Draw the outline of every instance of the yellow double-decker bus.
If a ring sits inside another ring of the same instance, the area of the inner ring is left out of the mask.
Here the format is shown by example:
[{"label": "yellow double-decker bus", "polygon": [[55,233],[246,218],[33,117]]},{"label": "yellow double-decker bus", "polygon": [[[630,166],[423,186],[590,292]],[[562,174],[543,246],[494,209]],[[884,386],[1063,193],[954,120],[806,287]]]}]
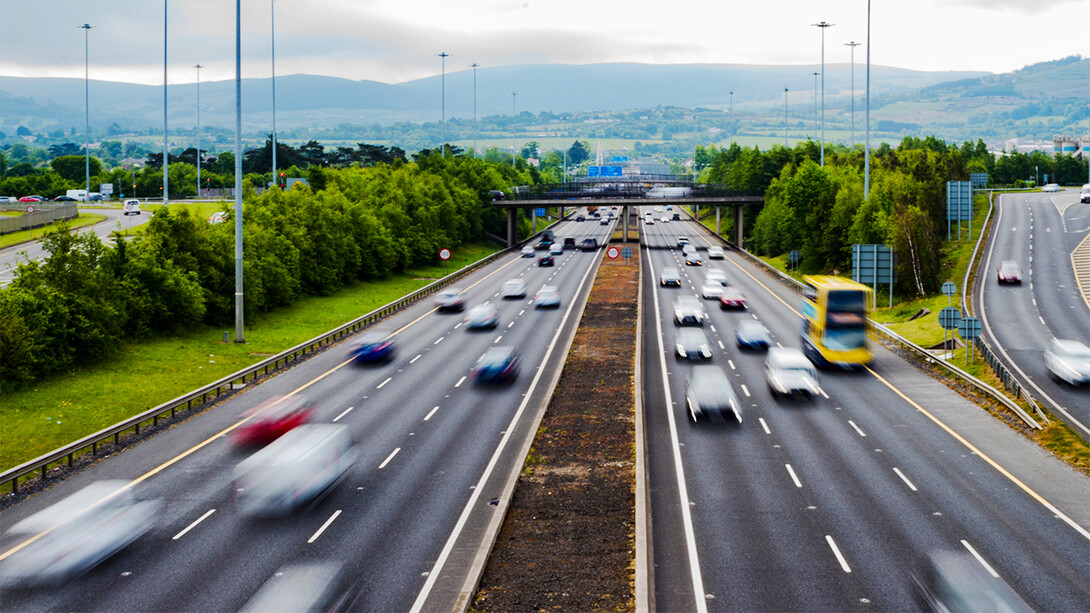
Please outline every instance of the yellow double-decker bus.
[{"label": "yellow double-decker bus", "polygon": [[869,364],[873,358],[869,345],[869,310],[872,300],[872,290],[866,286],[846,279],[830,276],[805,276],[802,307],[802,341],[804,353],[818,367],[838,366],[844,368],[856,368]]}]

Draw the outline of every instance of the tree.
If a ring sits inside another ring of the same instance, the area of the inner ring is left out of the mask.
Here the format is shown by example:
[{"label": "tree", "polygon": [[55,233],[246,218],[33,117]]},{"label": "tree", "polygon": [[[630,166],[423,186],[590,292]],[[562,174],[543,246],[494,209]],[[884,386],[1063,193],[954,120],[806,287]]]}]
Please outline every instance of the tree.
[{"label": "tree", "polygon": [[[81,155],[67,155],[55,158],[49,163],[53,170],[61,177],[67,180],[77,183],[85,183],[86,177],[87,161],[85,157]],[[90,157],[90,173],[92,176],[100,174],[102,170],[101,162],[96,157]]]},{"label": "tree", "polygon": [[51,145],[48,149],[49,155],[54,158],[58,157],[79,155],[83,153],[82,147],[72,143],[66,143],[58,145]]},{"label": "tree", "polygon": [[570,164],[575,165],[581,164],[589,158],[589,148],[581,141],[575,141],[568,151],[568,157]]},{"label": "tree", "polygon": [[19,125],[16,132],[17,136],[32,136],[33,134],[29,129],[24,126]]}]

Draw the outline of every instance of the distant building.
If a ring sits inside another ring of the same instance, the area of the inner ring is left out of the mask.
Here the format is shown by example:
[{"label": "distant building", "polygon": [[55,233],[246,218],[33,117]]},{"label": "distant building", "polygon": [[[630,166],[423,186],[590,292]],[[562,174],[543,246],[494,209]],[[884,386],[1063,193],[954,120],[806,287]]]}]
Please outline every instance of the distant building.
[{"label": "distant building", "polygon": [[1076,138],[1069,137],[1065,135],[1058,135],[1053,137],[1053,155],[1070,155],[1085,158],[1090,155],[1090,133]]}]

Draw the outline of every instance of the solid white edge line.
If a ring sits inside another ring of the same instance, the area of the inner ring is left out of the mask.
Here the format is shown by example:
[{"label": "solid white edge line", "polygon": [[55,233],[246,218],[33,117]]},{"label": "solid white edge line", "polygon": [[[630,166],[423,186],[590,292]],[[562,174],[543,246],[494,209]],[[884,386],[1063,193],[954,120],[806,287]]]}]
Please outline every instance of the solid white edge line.
[{"label": "solid white edge line", "polygon": [[911,490],[915,492],[918,491],[916,486],[896,467],[893,467],[893,471],[898,475]]},{"label": "solid white edge line", "polygon": [[994,578],[1000,578],[1000,576],[991,566],[966,540],[962,539],[960,542]]},{"label": "solid white edge line", "polygon": [[848,422],[856,431],[861,437],[866,437],[866,435],[852,420],[848,420]]},{"label": "solid white edge line", "polygon": [[459,388],[465,380],[466,380],[467,376],[462,376],[456,383],[454,386],[455,388]]},{"label": "solid white edge line", "polygon": [[[695,536],[680,449],[680,444],[670,388],[668,381],[661,320],[662,316],[658,298],[658,292],[654,292],[655,319],[659,349],[660,366],[663,378],[665,403],[670,431],[672,451],[679,493],[679,502],[689,558],[689,565],[693,586],[695,604],[697,613],[707,613],[707,605],[700,568]],[[655,278],[654,267],[650,257],[647,258],[651,276]]]},{"label": "solid white edge line", "polygon": [[336,510],[332,515],[308,540],[307,543],[311,544],[317,540],[321,535],[336,518],[341,514],[342,510]]},{"label": "solid white edge line", "polygon": [[802,487],[802,485],[800,481],[795,472],[790,464],[784,464],[792,480],[798,489]]},{"label": "solid white edge line", "polygon": [[376,387],[376,389],[380,389],[383,387],[392,380],[392,377],[389,377],[386,379]]},{"label": "solid white edge line", "polygon": [[354,410],[354,406],[350,406],[345,410],[334,418],[331,422],[336,422],[353,410]]},{"label": "solid white edge line", "polygon": [[401,449],[402,448],[398,447],[393,450],[389,455],[378,467],[378,469],[382,469],[387,466],[390,461],[398,454]]},{"label": "solid white edge line", "polygon": [[771,433],[769,428],[763,417],[759,417],[758,420],[765,432],[765,433],[770,435]]},{"label": "solid white edge line", "polygon": [[[527,392],[511,420],[489,462],[477,483],[443,548],[428,575],[409,613],[420,613],[443,569],[464,527],[477,504],[485,485],[491,476],[516,427],[531,399],[538,383],[545,372],[545,368],[537,368]],[[561,333],[577,302],[573,300],[569,304],[563,318],[547,348],[542,363],[547,363],[557,343]],[[589,275],[597,267],[591,266],[586,271],[574,295],[579,294]]]},{"label": "solid white edge line", "polygon": [[202,515],[173,537],[172,540],[178,540],[215,512],[215,507]]},{"label": "solid white edge line", "polygon": [[845,573],[851,573],[851,570],[832,537],[829,535],[824,536]]},{"label": "solid white edge line", "polygon": [[438,411],[439,407],[437,404],[424,418],[423,421],[429,421],[432,416]]}]

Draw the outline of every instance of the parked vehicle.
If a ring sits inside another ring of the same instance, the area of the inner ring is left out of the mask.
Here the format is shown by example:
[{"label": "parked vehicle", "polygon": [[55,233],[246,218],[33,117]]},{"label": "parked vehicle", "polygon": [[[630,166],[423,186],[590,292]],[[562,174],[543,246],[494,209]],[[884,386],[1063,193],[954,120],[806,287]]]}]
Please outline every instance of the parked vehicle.
[{"label": "parked vehicle", "polygon": [[357,454],[346,426],[334,424],[313,424],[295,428],[241,462],[234,471],[233,490],[239,513],[249,516],[284,516],[317,503],[342,480],[355,461]]},{"label": "parked vehicle", "polygon": [[38,195],[32,195],[30,196],[26,196],[19,198],[19,203],[29,203],[42,202],[46,200],[43,197]]}]

